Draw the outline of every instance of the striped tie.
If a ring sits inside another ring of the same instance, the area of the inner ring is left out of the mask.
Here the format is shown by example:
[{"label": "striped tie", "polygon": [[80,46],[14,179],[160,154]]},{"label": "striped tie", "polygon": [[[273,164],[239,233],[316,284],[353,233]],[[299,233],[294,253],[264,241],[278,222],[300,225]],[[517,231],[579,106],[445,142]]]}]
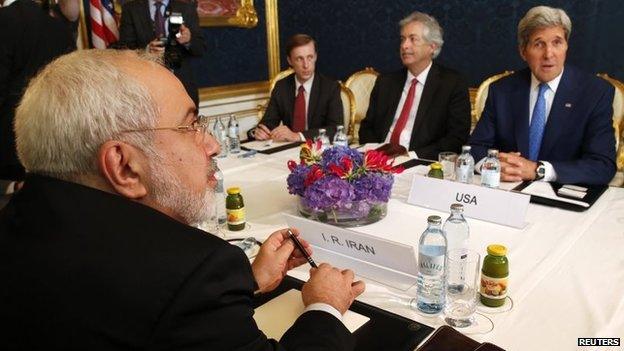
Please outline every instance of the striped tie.
[{"label": "striped tie", "polygon": [[543,134],[546,121],[546,103],[544,95],[547,89],[549,88],[547,84],[541,83],[539,87],[538,97],[534,107],[529,129],[529,159],[534,161],[538,160],[540,148],[542,141]]}]

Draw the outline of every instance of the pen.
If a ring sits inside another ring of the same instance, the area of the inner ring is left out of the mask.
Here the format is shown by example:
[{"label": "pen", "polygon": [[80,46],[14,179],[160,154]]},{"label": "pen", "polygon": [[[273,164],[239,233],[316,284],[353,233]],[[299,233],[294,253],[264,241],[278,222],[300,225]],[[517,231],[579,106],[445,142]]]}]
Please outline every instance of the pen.
[{"label": "pen", "polygon": [[290,238],[294,243],[297,248],[301,251],[303,255],[311,266],[315,268],[319,267],[317,265],[312,258],[307,252],[304,248],[300,241],[297,238],[292,232],[290,229],[287,229]]},{"label": "pen", "polygon": [[255,150],[250,150],[238,156],[238,158],[247,158],[255,156],[255,154],[258,152]]}]

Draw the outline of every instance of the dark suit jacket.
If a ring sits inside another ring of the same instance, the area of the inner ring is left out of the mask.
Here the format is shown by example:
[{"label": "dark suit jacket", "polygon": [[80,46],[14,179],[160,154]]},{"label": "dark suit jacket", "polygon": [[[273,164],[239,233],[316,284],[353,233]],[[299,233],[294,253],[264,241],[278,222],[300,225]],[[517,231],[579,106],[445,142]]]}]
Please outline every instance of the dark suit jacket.
[{"label": "dark suit jacket", "polygon": [[[340,95],[340,88],[337,81],[331,79],[316,72],[313,81],[309,99],[309,104],[307,112],[307,130],[302,133],[306,138],[311,139],[317,136],[319,127],[327,129],[327,134],[331,138],[336,130],[336,126],[344,124],[342,103]],[[264,124],[270,129],[277,127],[280,122],[292,129],[292,120],[294,108],[296,83],[294,74],[277,82],[272,92],[267,109],[260,123]]]},{"label": "dark suit jacket", "polygon": [[[187,92],[198,107],[199,100],[195,76],[191,63],[191,57],[198,57],[202,56],[205,50],[205,44],[202,32],[199,26],[199,22],[196,9],[192,3],[188,3],[180,0],[170,0],[169,5],[172,12],[178,12],[182,14],[185,26],[187,26],[191,32],[191,40],[188,48],[178,45],[182,56],[181,66],[173,71],[176,76],[183,84]],[[150,16],[149,5],[148,0],[133,0],[123,4],[120,28],[120,37],[118,43],[114,47],[134,49],[143,49],[152,41],[156,38],[154,30],[153,22]]]},{"label": "dark suit jacket", "polygon": [[0,179],[22,180],[24,176],[24,170],[17,158],[13,125],[15,110],[29,81],[38,71],[55,58],[75,49],[75,43],[67,26],[62,21],[51,17],[41,9],[40,5],[31,0],[17,0],[9,6],[0,8]]},{"label": "dark suit jacket", "polygon": [[0,213],[0,326],[0,350],[304,350],[317,346],[316,350],[340,350],[353,348],[354,338],[336,318],[325,312],[311,311],[303,314],[282,338],[280,343],[266,338],[258,329],[252,317],[253,276],[248,260],[241,250],[214,236],[180,223],[153,209],[112,194],[75,184],[41,176],[28,175],[24,187]]},{"label": "dark suit jacket", "polygon": [[[615,158],[615,142],[612,124],[612,103],[615,89],[602,79],[585,73],[570,65],[566,65],[555,95],[545,128],[538,160],[551,162],[557,175],[557,182],[565,183],[608,184],[616,172]],[[486,156],[487,149],[493,147],[505,152],[519,152],[523,155],[528,155],[529,131],[529,94],[531,79],[531,71],[527,68],[495,82],[490,86],[487,100],[481,117],[471,137],[472,153],[477,161]]]},{"label": "dark suit jacket", "polygon": [[[467,140],[470,129],[470,103],[467,85],[457,72],[437,64],[433,63],[428,75],[422,94],[412,132],[409,149],[415,151],[419,158],[423,158],[437,160],[439,152],[446,151],[461,152],[461,147]],[[369,107],[365,118],[361,123],[359,134],[359,143],[381,143],[385,140],[393,121],[396,110],[402,108],[399,104],[404,86],[407,78],[407,69],[403,67],[400,71],[379,76],[371,93]]]}]

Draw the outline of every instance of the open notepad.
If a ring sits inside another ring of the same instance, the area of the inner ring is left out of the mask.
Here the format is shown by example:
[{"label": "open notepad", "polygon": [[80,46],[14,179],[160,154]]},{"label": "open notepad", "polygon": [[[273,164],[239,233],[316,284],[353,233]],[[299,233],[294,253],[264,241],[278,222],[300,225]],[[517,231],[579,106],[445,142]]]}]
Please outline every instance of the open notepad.
[{"label": "open notepad", "polygon": [[[302,313],[304,311],[304,307],[301,296],[301,292],[295,289],[291,289],[255,309],[254,318],[260,330],[264,332],[267,337],[279,340],[283,335],[293,324]],[[355,312],[348,310],[343,317],[343,322],[351,334],[371,319],[370,318]]]},{"label": "open notepad", "polygon": [[558,196],[550,183],[546,182],[539,181],[535,181],[520,191],[524,193],[549,199],[576,205],[586,208],[590,207],[589,203],[584,201],[571,199],[569,198]]}]

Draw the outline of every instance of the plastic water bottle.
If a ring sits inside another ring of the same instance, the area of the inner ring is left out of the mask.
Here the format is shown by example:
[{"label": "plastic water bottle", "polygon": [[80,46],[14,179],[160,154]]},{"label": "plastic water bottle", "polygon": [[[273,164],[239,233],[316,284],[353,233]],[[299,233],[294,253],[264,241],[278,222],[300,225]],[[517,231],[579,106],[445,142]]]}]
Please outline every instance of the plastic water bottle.
[{"label": "plastic water bottle", "polygon": [[456,179],[458,182],[472,184],[473,176],[474,175],[475,161],[473,157],[470,152],[472,147],[469,145],[462,146],[462,151],[461,155],[457,158],[455,170],[456,175]]},{"label": "plastic water bottle", "polygon": [[220,226],[226,223],[226,209],[225,200],[226,196],[224,186],[224,179],[223,174],[221,170],[217,168],[216,172],[215,172],[214,176],[217,181],[215,189],[215,214],[217,218],[218,225]]},{"label": "plastic water bottle", "polygon": [[319,133],[315,140],[321,140],[321,151],[323,151],[331,146],[330,141],[327,135],[326,134],[326,129],[322,128],[320,130],[319,128]]},{"label": "plastic water bottle", "polygon": [[[464,208],[462,204],[455,203],[450,206],[451,213],[443,225],[443,230],[446,236],[447,242],[447,252],[454,250],[464,250],[466,253],[468,249],[469,231],[469,227],[467,222],[463,215]],[[449,283],[448,290],[449,292],[458,293],[462,291],[465,279],[462,270],[455,272],[449,272],[449,274],[453,274],[457,276],[450,276],[447,280]]]},{"label": "plastic water bottle", "polygon": [[218,155],[219,158],[227,157],[229,149],[229,139],[226,128],[221,119],[217,117],[213,127],[213,134],[217,140],[220,145],[220,152]]},{"label": "plastic water bottle", "polygon": [[234,114],[231,114],[230,117],[228,127],[228,134],[230,145],[230,153],[238,153],[241,151],[239,135],[239,125],[237,120]]},{"label": "plastic water bottle", "polygon": [[333,141],[333,145],[336,146],[348,146],[348,138],[346,134],[344,132],[344,127],[343,125],[339,125],[338,124],[336,133],[334,136]]},{"label": "plastic water bottle", "polygon": [[501,169],[500,163],[498,159],[498,155],[499,151],[496,149],[489,149],[487,157],[483,163],[481,169],[481,185],[492,188],[498,188],[500,184],[500,175]]},{"label": "plastic water bottle", "polygon": [[422,234],[419,241],[417,289],[416,307],[420,311],[427,314],[437,314],[443,310],[445,302],[445,263],[447,244],[447,239],[441,227],[441,217],[437,216],[428,216],[428,227]]}]

